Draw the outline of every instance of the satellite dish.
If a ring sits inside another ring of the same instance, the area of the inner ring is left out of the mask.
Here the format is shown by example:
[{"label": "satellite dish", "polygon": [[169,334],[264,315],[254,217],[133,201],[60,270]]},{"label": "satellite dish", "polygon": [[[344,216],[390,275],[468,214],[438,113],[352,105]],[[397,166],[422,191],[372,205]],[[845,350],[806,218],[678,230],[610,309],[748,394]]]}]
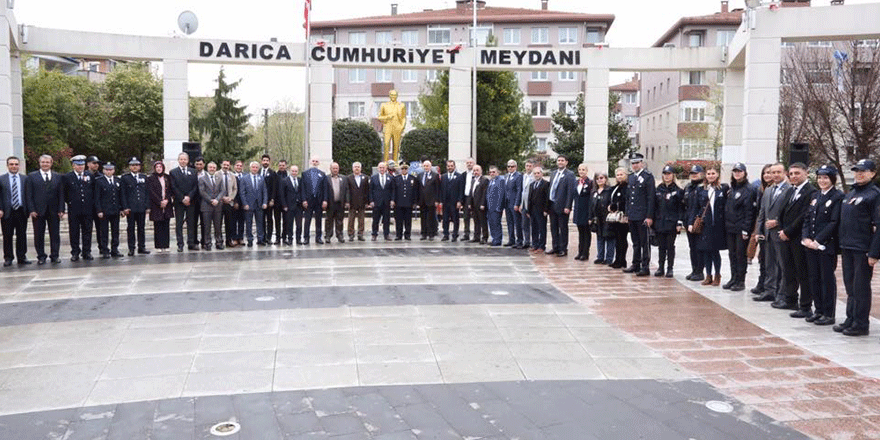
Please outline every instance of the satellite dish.
[{"label": "satellite dish", "polygon": [[198,20],[195,14],[191,11],[188,10],[181,13],[178,18],[177,22],[180,29],[183,32],[187,35],[193,34],[198,28]]}]

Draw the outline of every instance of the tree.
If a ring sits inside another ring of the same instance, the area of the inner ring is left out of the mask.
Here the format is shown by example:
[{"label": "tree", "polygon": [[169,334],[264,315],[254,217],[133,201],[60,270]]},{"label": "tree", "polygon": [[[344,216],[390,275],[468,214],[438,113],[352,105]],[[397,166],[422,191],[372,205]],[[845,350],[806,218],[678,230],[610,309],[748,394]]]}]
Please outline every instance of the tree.
[{"label": "tree", "polygon": [[106,138],[99,144],[98,157],[119,164],[127,164],[129,158],[136,156],[146,163],[163,156],[163,85],[145,63],[132,63],[119,66],[110,73],[102,85],[109,118],[109,125]]},{"label": "tree", "polygon": [[250,136],[245,132],[249,125],[248,120],[249,116],[246,112],[246,106],[238,106],[239,100],[231,98],[230,94],[240,84],[240,80],[231,83],[227,82],[223,68],[221,68],[217,79],[217,87],[214,94],[213,105],[208,111],[204,119],[196,124],[208,136],[203,153],[205,160],[219,162],[225,159],[231,160],[251,158],[258,153],[259,148],[247,147]]},{"label": "tree", "polygon": [[[304,165],[303,162],[304,113],[289,100],[278,101],[269,113],[268,129],[269,143],[269,154],[275,162],[280,159],[287,160],[290,165],[299,165],[301,169]],[[253,130],[253,135],[250,139],[248,145],[261,151],[265,148],[266,126],[262,125]]]},{"label": "tree", "polygon": [[[552,130],[555,140],[549,144],[555,153],[569,157],[569,168],[573,170],[583,161],[584,145],[585,107],[582,93],[576,101],[576,107],[574,116],[562,111],[557,111],[552,114]],[[632,150],[632,143],[629,137],[629,123],[614,111],[619,102],[619,97],[613,93],[609,95],[608,146],[607,155],[608,159],[609,173],[613,171],[619,161],[629,155]]]},{"label": "tree", "polygon": [[401,144],[401,157],[409,159],[420,159],[423,157],[435,164],[448,158],[448,131],[429,128],[412,129],[402,137]]},{"label": "tree", "polygon": [[382,141],[376,131],[367,123],[347,118],[334,121],[332,131],[332,154],[334,161],[340,165],[340,170],[350,170],[353,162],[361,162],[364,167],[369,167],[382,160]]}]

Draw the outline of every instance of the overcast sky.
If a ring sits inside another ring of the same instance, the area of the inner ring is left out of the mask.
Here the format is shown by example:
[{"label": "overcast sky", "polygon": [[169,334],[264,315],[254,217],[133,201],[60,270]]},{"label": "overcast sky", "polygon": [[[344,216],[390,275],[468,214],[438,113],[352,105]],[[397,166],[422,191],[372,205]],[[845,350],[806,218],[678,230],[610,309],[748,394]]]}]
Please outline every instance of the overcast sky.
[{"label": "overcast sky", "polygon": [[[119,0],[89,0],[85,2],[66,0],[17,0],[14,12],[19,23],[45,27],[140,35],[171,36],[177,32],[176,20],[180,12],[190,9],[199,17],[199,28],[193,38],[243,39],[261,41],[275,37],[284,42],[302,42],[304,38],[302,11],[303,0],[250,0],[239,2],[224,0],[161,0],[141,1]],[[607,37],[607,42],[614,47],[648,47],[681,17],[710,14],[720,10],[720,0],[619,0],[613,1],[585,0],[549,0],[549,9],[561,11],[616,14],[616,18]],[[226,66],[227,77],[243,80],[236,94],[251,114],[259,114],[264,107],[273,108],[278,101],[292,102],[302,107],[304,99],[303,69],[250,66]],[[389,14],[391,3],[399,3],[399,13],[416,12],[427,8],[438,9],[455,7],[455,0],[313,0],[312,21],[319,21]],[[191,64],[189,68],[189,89],[192,96],[212,95],[219,65]],[[487,0],[487,6],[502,6],[540,9],[540,0]],[[744,7],[744,0],[731,0],[731,9]],[[628,78],[628,74],[619,74],[611,79],[618,82]],[[846,0],[846,3],[867,3],[873,0]],[[814,0],[813,5],[826,5],[829,0]]]}]

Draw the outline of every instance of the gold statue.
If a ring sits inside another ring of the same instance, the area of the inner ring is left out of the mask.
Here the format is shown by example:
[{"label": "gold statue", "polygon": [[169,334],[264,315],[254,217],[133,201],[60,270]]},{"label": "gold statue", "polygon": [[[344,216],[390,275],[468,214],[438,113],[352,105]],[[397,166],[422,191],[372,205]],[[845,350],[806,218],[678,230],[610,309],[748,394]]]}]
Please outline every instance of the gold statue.
[{"label": "gold statue", "polygon": [[[390,102],[383,103],[380,107],[378,118],[383,124],[384,138],[384,153],[383,160],[386,161],[390,160],[399,161],[400,145],[401,137],[406,124],[406,110],[405,105],[397,101],[398,95],[397,91],[392,89],[389,93]],[[391,143],[393,140],[393,148]]]}]

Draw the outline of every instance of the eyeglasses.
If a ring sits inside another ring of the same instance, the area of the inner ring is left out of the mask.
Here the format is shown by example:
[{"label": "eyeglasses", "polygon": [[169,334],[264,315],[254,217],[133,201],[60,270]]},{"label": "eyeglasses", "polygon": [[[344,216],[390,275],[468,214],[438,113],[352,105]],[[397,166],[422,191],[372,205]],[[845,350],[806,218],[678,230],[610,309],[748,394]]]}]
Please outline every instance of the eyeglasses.
[{"label": "eyeglasses", "polygon": [[516,165],[507,165],[508,168],[512,168],[516,167]]}]

